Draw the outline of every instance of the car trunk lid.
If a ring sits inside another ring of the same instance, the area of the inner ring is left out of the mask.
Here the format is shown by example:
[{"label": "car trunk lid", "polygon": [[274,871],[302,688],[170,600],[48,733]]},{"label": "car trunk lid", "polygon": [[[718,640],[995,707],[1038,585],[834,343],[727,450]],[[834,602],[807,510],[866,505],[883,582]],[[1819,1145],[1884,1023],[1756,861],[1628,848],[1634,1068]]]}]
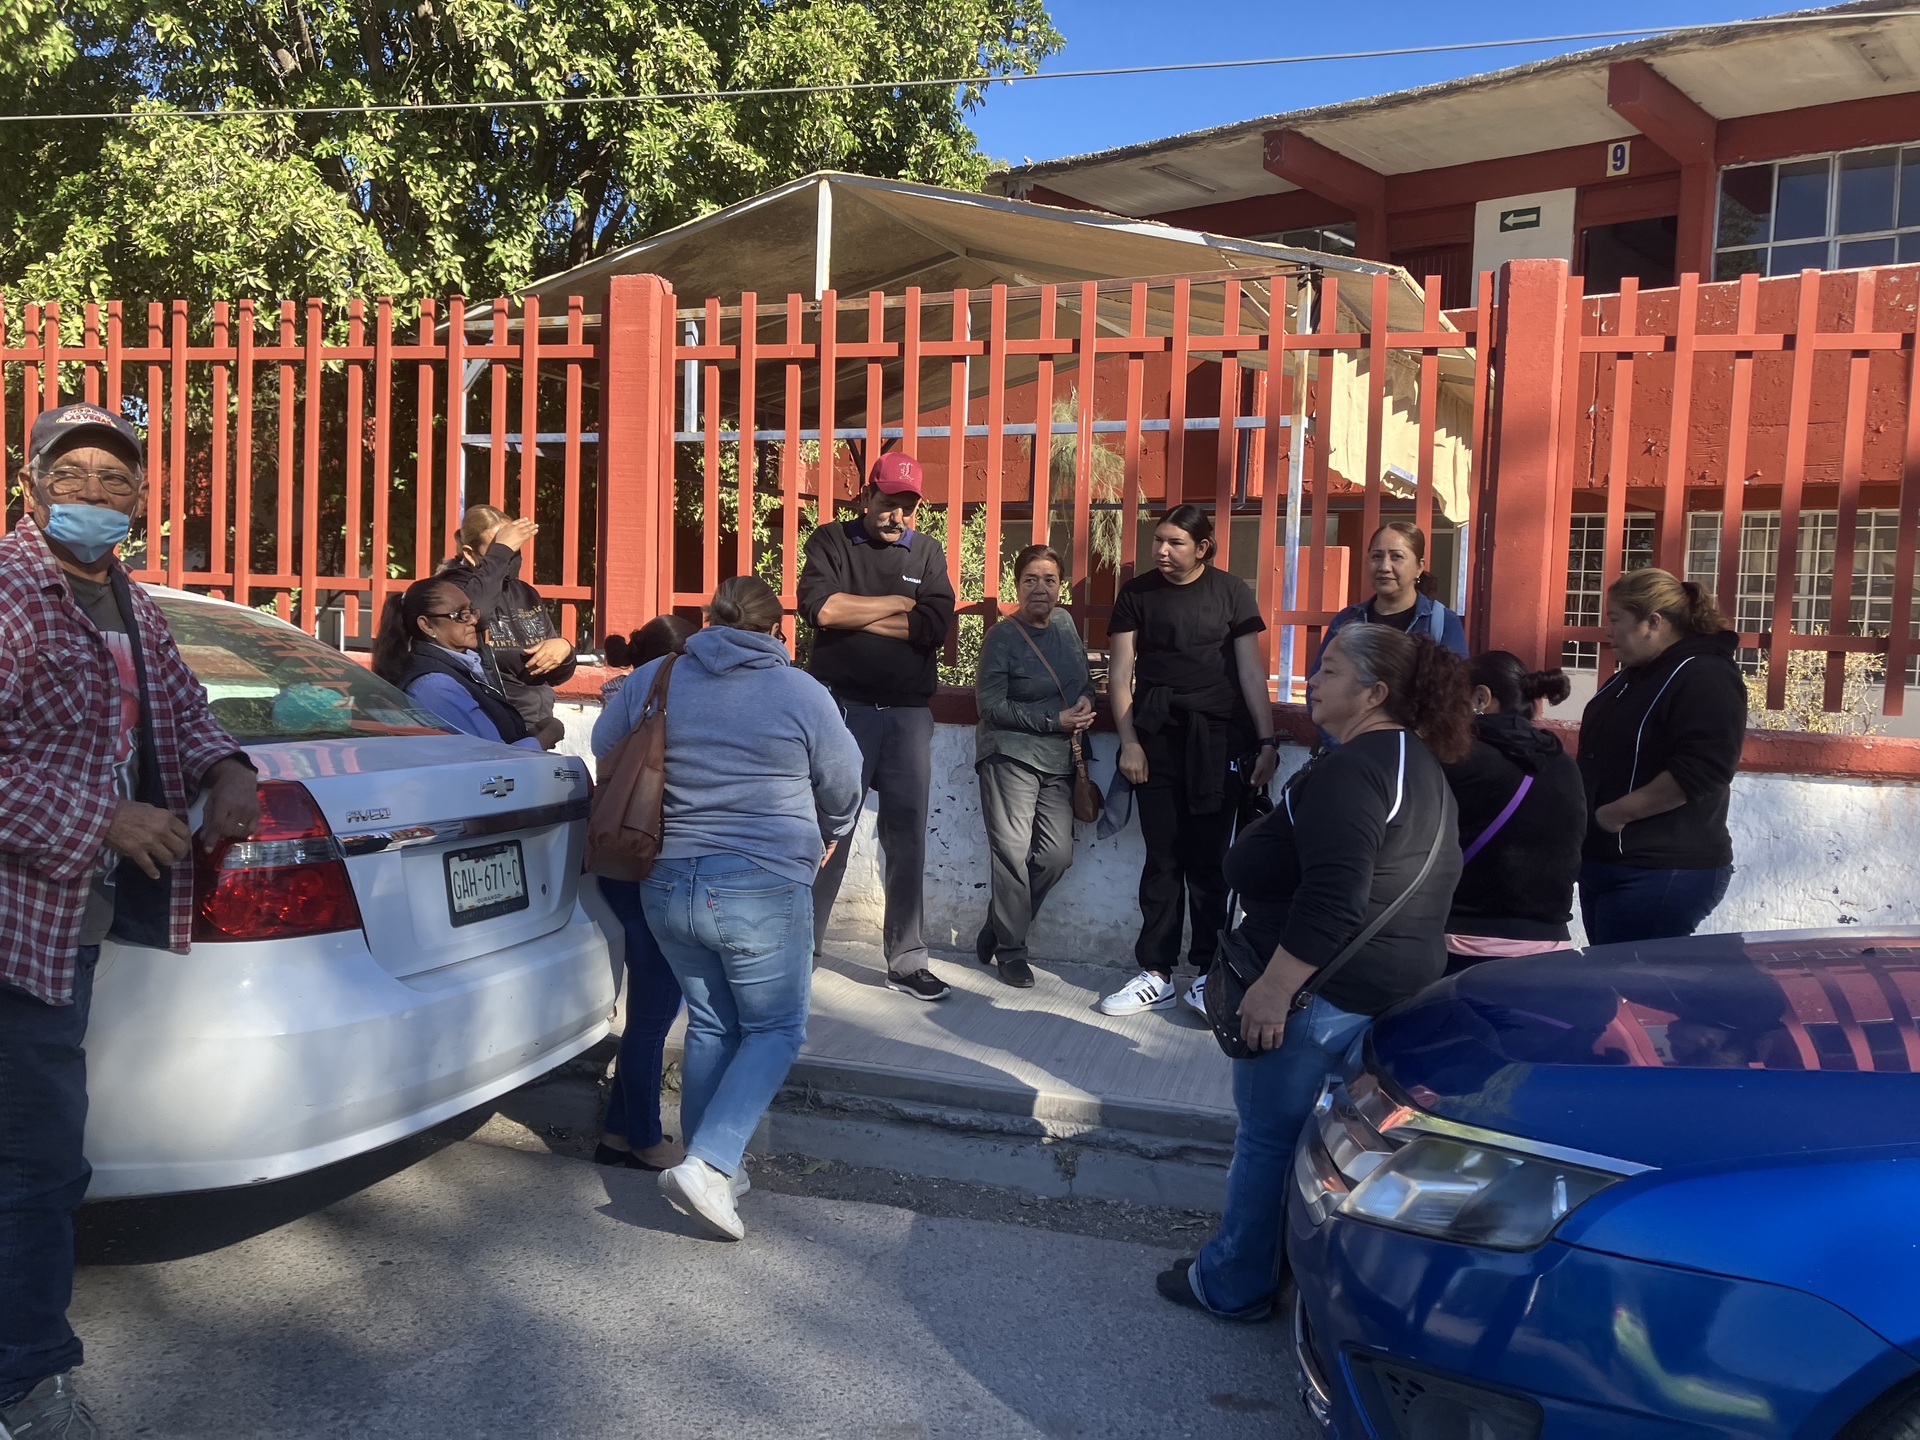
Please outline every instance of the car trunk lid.
[{"label": "car trunk lid", "polygon": [[577,897],[589,787],[586,767],[577,759],[450,734],[285,742],[250,748],[264,780],[296,780],[307,788],[341,844],[371,953],[396,978],[421,974],[543,936],[569,923]]}]

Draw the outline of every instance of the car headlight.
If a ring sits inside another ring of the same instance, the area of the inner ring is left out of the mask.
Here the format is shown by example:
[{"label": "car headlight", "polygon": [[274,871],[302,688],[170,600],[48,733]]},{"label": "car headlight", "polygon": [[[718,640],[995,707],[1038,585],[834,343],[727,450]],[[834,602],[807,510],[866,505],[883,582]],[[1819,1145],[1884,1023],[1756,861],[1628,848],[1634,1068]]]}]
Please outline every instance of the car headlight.
[{"label": "car headlight", "polygon": [[1417,1135],[1374,1167],[1335,1208],[1340,1215],[1452,1241],[1508,1249],[1529,1249],[1541,1244],[1574,1208],[1625,1177],[1484,1143],[1428,1133]]}]

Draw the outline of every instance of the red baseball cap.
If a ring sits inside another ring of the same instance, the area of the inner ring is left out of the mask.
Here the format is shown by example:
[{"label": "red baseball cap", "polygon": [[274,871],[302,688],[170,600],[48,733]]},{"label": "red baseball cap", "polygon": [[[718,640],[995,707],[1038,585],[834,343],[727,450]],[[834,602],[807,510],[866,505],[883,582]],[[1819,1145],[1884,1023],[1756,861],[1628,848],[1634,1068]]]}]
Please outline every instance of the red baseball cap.
[{"label": "red baseball cap", "polygon": [[874,464],[870,474],[870,483],[886,494],[911,494],[919,498],[924,492],[924,478],[922,468],[914,457],[901,451],[882,455]]}]

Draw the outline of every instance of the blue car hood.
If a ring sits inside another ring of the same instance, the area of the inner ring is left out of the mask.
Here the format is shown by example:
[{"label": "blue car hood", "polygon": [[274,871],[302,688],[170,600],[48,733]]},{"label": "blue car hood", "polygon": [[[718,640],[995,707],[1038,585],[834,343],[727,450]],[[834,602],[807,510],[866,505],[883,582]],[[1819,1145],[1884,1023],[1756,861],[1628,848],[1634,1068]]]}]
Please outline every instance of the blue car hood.
[{"label": "blue car hood", "polygon": [[1665,1169],[1777,1158],[1879,1154],[1920,1144],[1920,933],[1869,936],[1822,933],[1695,937],[1483,963],[1435,985],[1378,1020],[1369,1043],[1371,1068],[1408,1104],[1449,1119]]}]

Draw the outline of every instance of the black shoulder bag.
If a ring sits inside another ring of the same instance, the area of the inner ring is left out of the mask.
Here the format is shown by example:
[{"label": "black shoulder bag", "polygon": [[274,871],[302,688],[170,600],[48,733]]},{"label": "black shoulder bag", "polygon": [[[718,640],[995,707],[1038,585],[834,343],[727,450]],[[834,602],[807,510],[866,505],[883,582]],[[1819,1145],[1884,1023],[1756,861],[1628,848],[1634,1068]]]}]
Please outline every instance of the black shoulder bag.
[{"label": "black shoulder bag", "polygon": [[[1240,1033],[1239,1010],[1247,990],[1262,976],[1272,956],[1258,953],[1238,928],[1223,929],[1207,979],[1205,994],[1207,1019],[1222,1050],[1230,1059],[1249,1059],[1257,1053],[1247,1046]],[[1438,859],[1449,829],[1443,814],[1421,869],[1409,886],[1384,908],[1368,925],[1296,991],[1289,1008],[1289,1015],[1304,1010],[1332,976],[1371,941],[1424,884]]]}]

